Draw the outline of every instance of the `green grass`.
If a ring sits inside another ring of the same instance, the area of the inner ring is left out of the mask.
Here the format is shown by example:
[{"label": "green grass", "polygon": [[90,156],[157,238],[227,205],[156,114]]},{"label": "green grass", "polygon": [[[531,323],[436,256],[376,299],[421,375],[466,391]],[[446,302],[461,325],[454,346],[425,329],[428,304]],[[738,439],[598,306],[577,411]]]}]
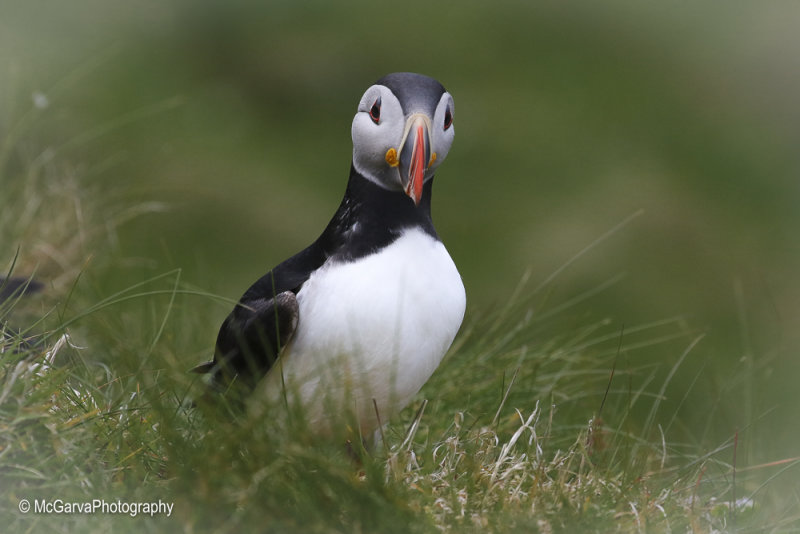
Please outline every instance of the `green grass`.
[{"label": "green grass", "polygon": [[[267,526],[270,531],[485,531],[580,531],[709,530],[726,528],[734,519],[728,504],[733,497],[730,441],[710,451],[671,439],[675,414],[659,410],[667,382],[649,385],[648,365],[622,368],[622,355],[645,354],[667,338],[691,339],[685,351],[696,350],[694,338],[670,322],[630,329],[617,352],[614,326],[603,323],[541,339],[546,326],[535,329],[536,315],[520,317],[515,310],[470,324],[420,399],[384,430],[385,441],[371,449],[347,453],[344,418],[341,435],[321,437],[299,423],[286,427],[275,420],[232,414],[223,407],[187,408],[184,401],[190,388],[185,359],[174,354],[180,339],[162,340],[159,331],[198,331],[190,315],[194,304],[180,290],[158,302],[178,278],[175,272],[118,297],[80,318],[92,343],[80,349],[67,337],[74,327],[58,328],[46,338],[55,365],[48,369],[32,365],[45,357],[39,349],[26,354],[4,353],[0,419],[2,431],[3,522],[15,531],[169,530],[230,532]],[[15,509],[21,498],[82,502],[94,499],[174,503],[173,517],[22,515]],[[735,513],[739,525],[752,525],[760,509],[742,508]],[[146,303],[144,312],[119,311],[134,302]],[[748,496],[748,480],[737,480],[739,496]],[[633,417],[637,407],[650,413],[644,422]],[[610,390],[599,414],[605,383]],[[115,308],[118,319],[101,317]],[[542,342],[532,345],[532,330]],[[614,380],[607,384],[616,361]]]},{"label": "green grass", "polygon": [[[701,433],[682,424],[680,414],[690,390],[675,391],[670,380],[684,372],[683,362],[703,351],[702,335],[680,318],[627,326],[585,315],[585,302],[616,280],[557,303],[549,291],[560,270],[536,287],[526,279],[495,311],[471,309],[451,352],[414,403],[385,427],[383,442],[369,448],[347,447],[347,419],[332,419],[341,432],[323,437],[297,420],[286,426],[280,417],[255,417],[229,410],[223,402],[189,408],[187,401],[201,390],[185,370],[208,355],[215,326],[202,310],[231,304],[182,280],[180,269],[168,272],[108,296],[99,296],[92,280],[115,268],[114,263],[82,265],[82,253],[113,240],[114,224],[98,229],[97,220],[113,221],[95,193],[75,185],[71,196],[51,195],[33,177],[19,197],[27,201],[3,204],[7,232],[23,244],[33,236],[74,235],[82,238],[52,242],[69,274],[50,283],[46,294],[2,304],[0,319],[37,336],[38,347],[27,349],[11,336],[0,364],[0,520],[9,532],[141,531],[234,532],[257,529],[278,532],[504,532],[785,531],[800,528],[798,512],[774,498],[770,476],[797,469],[797,459],[774,466],[747,470],[735,467],[736,435],[710,446],[697,437]],[[173,516],[21,514],[18,510],[20,499],[77,502],[94,500],[174,503]],[[29,210],[34,204],[37,211],[26,217],[13,217],[14,210]],[[692,410],[709,410],[715,400],[708,394],[707,403]],[[15,270],[27,269],[21,255]],[[200,336],[203,353],[193,352]],[[45,265],[38,274],[47,281]],[[603,246],[603,237],[590,246]]]},{"label": "green grass", "polygon": [[[324,192],[341,192],[326,170],[349,149],[345,133],[353,97],[398,47],[390,39],[359,69],[362,38],[345,41],[354,76],[333,86],[335,106],[316,96],[318,76],[299,82],[282,49],[248,42],[271,33],[219,25],[206,13],[175,44],[171,25],[156,39],[122,39],[122,52],[99,52],[44,92],[51,104],[14,115],[26,91],[9,89],[0,118],[0,255],[6,275],[33,276],[47,285],[44,293],[0,303],[0,324],[8,337],[0,359],[0,530],[11,532],[189,531],[362,532],[512,531],[553,532],[800,532],[797,432],[792,410],[794,370],[790,327],[783,347],[780,321],[757,316],[760,306],[748,306],[753,284],[735,284],[734,306],[719,299],[730,249],[752,260],[744,235],[770,236],[762,262],[792,272],[786,243],[773,236],[772,228],[794,229],[790,195],[781,193],[784,174],[764,172],[758,162],[774,159],[758,145],[739,151],[737,135],[750,136],[750,121],[717,138],[724,127],[701,119],[711,91],[686,104],[656,76],[635,92],[657,103],[644,120],[623,91],[608,102],[622,82],[663,73],[621,63],[615,47],[595,70],[594,19],[581,15],[553,60],[520,65],[513,38],[476,41],[475,50],[494,42],[508,72],[492,77],[467,65],[461,43],[450,52],[461,61],[444,72],[460,92],[459,155],[448,162],[437,220],[466,279],[471,303],[463,329],[442,365],[411,405],[385,427],[383,442],[354,451],[346,417],[332,419],[340,432],[324,437],[302,423],[236,413],[223,403],[186,407],[201,389],[187,369],[209,357],[219,322],[248,272],[268,255],[250,259],[251,240],[301,211],[292,184],[300,175],[321,177],[297,186],[305,194],[298,235],[268,243],[275,255],[312,234],[330,207]],[[19,500],[172,502],[172,517],[21,514]],[[480,266],[507,245],[560,267],[524,276],[514,292],[498,293],[509,276]],[[226,98],[225,79],[203,75],[208,65],[226,65],[247,51],[244,73],[281,72],[278,82],[256,76]],[[546,17],[519,17],[511,34],[559,44],[558,9]],[[195,40],[215,27],[234,47],[216,59],[195,55]],[[493,128],[496,101],[507,96],[509,83],[526,119]],[[691,303],[739,318],[739,330],[716,331]],[[598,153],[601,161],[626,162],[631,150],[647,164],[642,186],[638,164],[604,167],[573,155]],[[485,22],[448,18],[463,44],[473,42]],[[536,176],[522,185],[509,182],[486,196],[486,178],[501,170],[511,176]],[[693,78],[694,66],[635,32],[628,35],[670,53],[684,78]],[[674,183],[694,179],[708,196],[673,191]],[[291,42],[296,30],[275,18],[276,39]],[[185,203],[164,224],[162,197]],[[741,209],[757,192],[768,215]],[[619,121],[620,142],[604,133],[609,117]],[[602,266],[631,270],[632,287]],[[691,248],[663,245],[678,235],[690,236]],[[602,187],[579,187],[578,175],[604,181]],[[649,218],[624,215],[649,202]],[[315,158],[296,140],[314,137]],[[496,294],[494,309],[473,293]],[[663,170],[647,158],[663,149]],[[114,33],[98,13],[95,28]],[[268,198],[275,187],[292,202]],[[16,331],[39,344],[26,349]],[[246,177],[239,183],[219,181],[229,174]],[[436,56],[422,70],[447,65]],[[55,105],[72,88],[71,105]],[[331,131],[315,132],[321,115]],[[319,50],[293,44],[310,58]],[[699,250],[722,258],[696,260]],[[670,184],[652,189],[655,176]],[[741,196],[726,189],[731,183],[742,188]],[[574,225],[591,227],[591,239]]]}]

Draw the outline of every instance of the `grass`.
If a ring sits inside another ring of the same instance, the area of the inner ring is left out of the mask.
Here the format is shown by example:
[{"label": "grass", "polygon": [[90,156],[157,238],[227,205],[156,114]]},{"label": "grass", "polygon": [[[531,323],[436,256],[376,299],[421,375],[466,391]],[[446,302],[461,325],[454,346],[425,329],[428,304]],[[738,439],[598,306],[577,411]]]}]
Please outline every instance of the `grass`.
[{"label": "grass", "polygon": [[[712,443],[682,420],[686,411],[726,411],[709,392],[706,405],[686,406],[702,372],[686,369],[688,358],[702,358],[703,336],[679,317],[651,323],[624,325],[588,314],[585,303],[617,279],[555,302],[550,291],[561,269],[534,288],[525,276],[516,291],[495,310],[470,310],[464,327],[443,364],[412,405],[385,427],[382,442],[369,448],[347,447],[347,418],[336,422],[342,433],[324,438],[298,420],[289,425],[232,411],[222,403],[188,407],[199,388],[186,370],[209,355],[214,328],[208,308],[231,303],[183,280],[180,269],[164,273],[107,295],[98,280],[111,276],[125,259],[114,251],[116,229],[129,215],[161,210],[160,204],[126,205],[125,200],[81,182],[76,171],[34,152],[27,158],[18,138],[6,138],[0,175],[3,243],[21,243],[9,274],[31,274],[48,284],[44,294],[0,303],[0,321],[7,326],[0,365],[0,520],[8,532],[140,531],[237,532],[244,529],[277,532],[493,532],[798,531],[800,519],[793,502],[773,498],[779,480],[797,473],[798,459],[787,458],[766,466],[737,466],[738,432]],[[111,502],[166,502],[174,505],[171,517],[121,514],[22,514],[20,500],[77,503],[102,499]],[[689,372],[688,389],[676,389],[673,378]],[[33,347],[21,340],[35,334]],[[590,245],[599,247],[611,232]],[[581,259],[581,251],[563,267]],[[740,379],[752,387],[752,375]]]},{"label": "grass", "polygon": [[[0,413],[2,433],[3,521],[14,531],[172,530],[229,532],[264,527],[271,531],[511,531],[568,532],[572,531],[719,530],[731,525],[731,442],[703,452],[694,445],[670,441],[666,430],[675,414],[659,414],[666,381],[653,393],[647,367],[618,369],[612,381],[609,370],[620,354],[651,351],[660,330],[674,330],[675,323],[646,325],[625,336],[618,352],[607,345],[617,343],[606,321],[586,328],[580,335],[557,336],[533,349],[525,348],[535,315],[520,324],[495,317],[469,325],[440,371],[415,404],[384,430],[384,444],[348,455],[343,436],[322,438],[300,423],[287,428],[273,421],[229,414],[224,406],[186,407],[186,394],[191,388],[182,363],[163,344],[145,336],[120,339],[115,325],[85,348],[77,348],[66,327],[48,336],[48,352],[4,353]],[[83,502],[95,499],[174,503],[173,517],[20,515],[16,506],[22,498]],[[195,328],[180,288],[162,306],[151,307],[170,319],[168,328]],[[157,298],[145,286],[135,293],[119,295],[112,306],[124,307],[129,296],[145,301]],[[756,513],[746,499],[735,513],[740,524]],[[644,424],[631,419],[638,403],[650,410]],[[142,312],[137,327],[146,330],[160,319]],[[175,273],[145,285],[174,284],[179,278]],[[100,307],[80,320],[97,322],[105,307]],[[604,381],[609,395],[600,410]],[[626,341],[638,334],[651,342]],[[621,375],[628,384],[615,390]],[[695,351],[696,337],[685,351]]]}]

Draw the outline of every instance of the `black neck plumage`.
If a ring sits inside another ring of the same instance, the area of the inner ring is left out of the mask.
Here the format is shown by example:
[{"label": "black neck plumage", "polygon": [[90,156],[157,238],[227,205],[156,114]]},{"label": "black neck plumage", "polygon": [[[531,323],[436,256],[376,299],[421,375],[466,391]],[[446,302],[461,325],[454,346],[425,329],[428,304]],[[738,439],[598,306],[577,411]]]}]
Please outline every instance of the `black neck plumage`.
[{"label": "black neck plumage", "polygon": [[438,239],[431,217],[431,202],[433,178],[429,179],[424,185],[419,205],[415,205],[411,198],[401,191],[391,191],[383,188],[362,176],[351,166],[350,176],[344,197],[337,211],[318,241],[325,251],[327,256],[338,260],[351,261],[374,252],[393,242],[407,228],[417,228]]}]

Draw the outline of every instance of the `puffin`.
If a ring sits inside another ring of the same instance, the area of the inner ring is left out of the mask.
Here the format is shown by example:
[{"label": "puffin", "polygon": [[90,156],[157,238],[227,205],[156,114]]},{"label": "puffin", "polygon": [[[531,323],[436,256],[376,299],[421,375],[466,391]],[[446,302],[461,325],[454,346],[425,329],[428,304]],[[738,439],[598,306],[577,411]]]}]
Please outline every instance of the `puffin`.
[{"label": "puffin", "polygon": [[32,350],[36,345],[34,337],[29,334],[26,338],[23,330],[9,326],[4,317],[14,305],[17,300],[28,295],[40,292],[45,285],[31,278],[19,277],[0,277],[0,355],[9,350],[16,353]]},{"label": "puffin", "polygon": [[327,428],[336,414],[353,413],[362,433],[373,431],[408,404],[435,371],[454,340],[464,318],[466,295],[461,276],[435,229],[430,212],[434,175],[447,156],[454,138],[454,99],[439,81],[425,75],[404,72],[385,75],[363,93],[352,123],[353,158],[343,199],[324,231],[311,245],[273,268],[249,287],[222,324],[217,337],[213,359],[193,369],[207,375],[211,389],[223,392],[242,387],[261,406],[297,406],[310,426]]},{"label": "puffin", "polygon": [[19,277],[9,277],[7,278],[0,276],[0,304],[7,300],[14,298],[18,298],[26,294],[37,293],[43,288],[43,284],[31,278]]}]

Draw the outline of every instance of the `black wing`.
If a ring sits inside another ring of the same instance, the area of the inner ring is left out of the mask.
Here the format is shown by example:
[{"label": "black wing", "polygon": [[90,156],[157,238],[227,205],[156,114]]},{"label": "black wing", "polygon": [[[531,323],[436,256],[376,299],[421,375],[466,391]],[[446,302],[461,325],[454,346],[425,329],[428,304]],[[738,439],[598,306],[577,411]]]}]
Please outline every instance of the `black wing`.
[{"label": "black wing", "polygon": [[218,386],[230,384],[234,380],[252,386],[265,374],[277,359],[283,346],[289,341],[296,328],[298,317],[298,308],[295,293],[286,290],[272,298],[260,298],[244,303],[240,302],[223,323],[218,334],[215,353],[213,361],[202,365],[194,370],[211,373],[213,383]]},{"label": "black wing", "polygon": [[299,317],[296,295],[312,272],[322,265],[327,257],[320,243],[316,242],[305,250],[282,263],[255,282],[245,293],[221,326],[218,336],[213,360],[195,367],[192,371],[210,374],[212,385],[224,389],[234,381],[251,387],[268,372],[294,333]]}]

